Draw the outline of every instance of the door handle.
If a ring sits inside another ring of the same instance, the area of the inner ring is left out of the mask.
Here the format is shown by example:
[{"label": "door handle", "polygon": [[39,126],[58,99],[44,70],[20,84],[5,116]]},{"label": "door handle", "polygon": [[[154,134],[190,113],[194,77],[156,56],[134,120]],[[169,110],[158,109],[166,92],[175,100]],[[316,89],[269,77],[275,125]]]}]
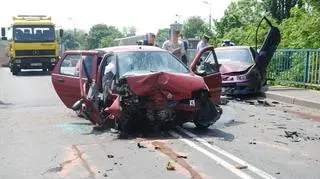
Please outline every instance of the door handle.
[{"label": "door handle", "polygon": [[62,78],[58,78],[57,81],[63,83],[65,80]]}]

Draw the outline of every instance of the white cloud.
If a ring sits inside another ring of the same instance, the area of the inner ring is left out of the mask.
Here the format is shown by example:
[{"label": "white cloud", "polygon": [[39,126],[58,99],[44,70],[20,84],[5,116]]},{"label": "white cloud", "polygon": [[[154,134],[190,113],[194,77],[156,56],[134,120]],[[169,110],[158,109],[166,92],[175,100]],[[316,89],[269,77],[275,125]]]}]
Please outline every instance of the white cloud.
[{"label": "white cloud", "polygon": [[[2,6],[0,13],[0,26],[9,26],[12,21],[12,16],[20,14],[40,14],[53,16],[52,17],[55,23],[65,29],[71,29],[74,25],[76,28],[89,30],[92,25],[99,23],[103,23],[116,26],[121,30],[123,26],[132,25],[137,27],[137,33],[142,34],[146,32],[155,32],[160,28],[166,28],[177,19],[176,14],[181,15],[181,21],[193,15],[198,15],[202,17],[207,21],[209,14],[209,6],[200,0],[118,0],[86,0],[76,1],[58,0],[54,1],[42,0],[31,0],[27,1],[23,0],[11,0],[5,2],[5,7]],[[222,17],[225,10],[232,0],[207,0],[212,5],[212,18],[218,18]]]}]

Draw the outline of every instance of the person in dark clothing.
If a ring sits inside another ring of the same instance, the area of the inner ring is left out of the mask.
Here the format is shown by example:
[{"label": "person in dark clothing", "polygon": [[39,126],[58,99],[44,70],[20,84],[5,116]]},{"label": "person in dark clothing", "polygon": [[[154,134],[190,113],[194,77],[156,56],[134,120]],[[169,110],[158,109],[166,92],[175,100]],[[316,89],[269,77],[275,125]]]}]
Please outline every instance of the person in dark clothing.
[{"label": "person in dark clothing", "polygon": [[188,41],[186,40],[184,40],[184,38],[182,34],[179,35],[179,40],[183,42],[185,50],[186,53],[183,55],[181,59],[183,63],[187,65],[188,63],[187,54],[188,50],[187,52],[188,48]]}]

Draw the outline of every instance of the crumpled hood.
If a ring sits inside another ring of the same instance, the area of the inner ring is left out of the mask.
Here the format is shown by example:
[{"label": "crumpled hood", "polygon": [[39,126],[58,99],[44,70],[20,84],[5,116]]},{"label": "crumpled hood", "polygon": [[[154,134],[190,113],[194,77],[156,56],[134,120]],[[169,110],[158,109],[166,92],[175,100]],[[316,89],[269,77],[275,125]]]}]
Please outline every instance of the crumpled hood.
[{"label": "crumpled hood", "polygon": [[239,72],[245,71],[253,65],[254,64],[243,64],[237,63],[231,64],[232,63],[228,64],[222,64],[220,68],[221,75],[222,74],[226,74],[230,73]]},{"label": "crumpled hood", "polygon": [[161,93],[167,96],[173,100],[177,100],[188,99],[192,97],[192,91],[200,89],[208,89],[202,77],[192,74],[181,74],[165,72],[156,72],[158,73],[143,74],[131,75],[127,77],[127,81],[130,88],[136,95],[141,96],[151,96],[158,95]]}]

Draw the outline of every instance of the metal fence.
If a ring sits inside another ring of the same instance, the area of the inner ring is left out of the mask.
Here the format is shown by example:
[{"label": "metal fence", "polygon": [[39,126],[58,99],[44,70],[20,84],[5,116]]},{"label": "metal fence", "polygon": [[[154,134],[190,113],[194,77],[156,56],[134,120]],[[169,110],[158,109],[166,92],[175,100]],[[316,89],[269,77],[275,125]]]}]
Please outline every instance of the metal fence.
[{"label": "metal fence", "polygon": [[320,49],[279,49],[274,55],[268,67],[267,75],[269,80],[273,80],[279,82],[289,83],[294,84],[303,84],[301,85],[320,87]]},{"label": "metal fence", "polygon": [[[320,88],[320,49],[278,49],[274,55],[268,67],[267,74],[268,79],[274,81],[284,83],[305,85],[308,86],[312,86]],[[196,54],[196,49],[188,49],[189,65],[194,58]]]}]

